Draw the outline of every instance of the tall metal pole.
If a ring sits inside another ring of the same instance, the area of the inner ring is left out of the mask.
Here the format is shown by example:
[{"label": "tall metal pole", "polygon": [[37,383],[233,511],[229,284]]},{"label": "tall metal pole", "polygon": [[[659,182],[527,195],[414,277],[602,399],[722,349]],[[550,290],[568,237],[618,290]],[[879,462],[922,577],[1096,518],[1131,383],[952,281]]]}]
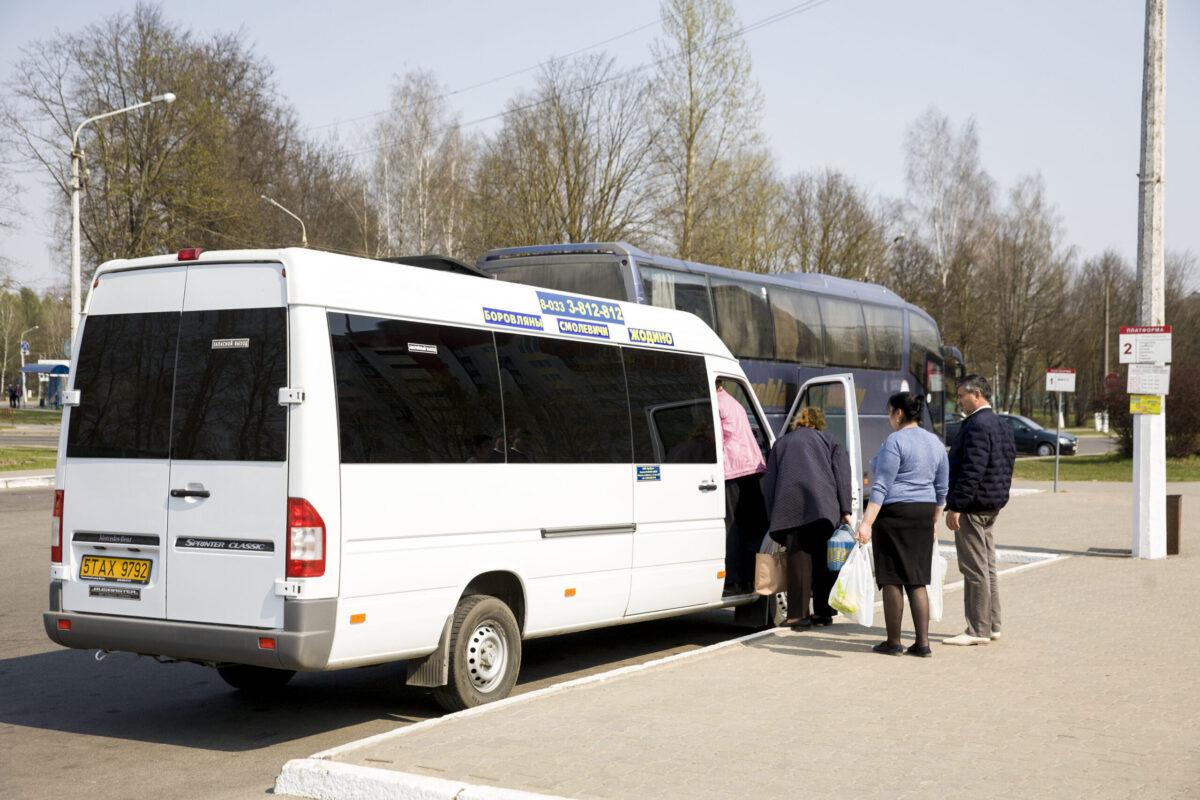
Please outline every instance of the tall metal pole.
[{"label": "tall metal pole", "polygon": [[[1137,325],[1164,325],[1163,205],[1165,70],[1165,0],[1147,0],[1146,8],[1139,202],[1137,285]],[[1132,554],[1140,558],[1164,558],[1166,554],[1165,401],[1162,415],[1134,414],[1134,449],[1133,468],[1134,508]]]}]

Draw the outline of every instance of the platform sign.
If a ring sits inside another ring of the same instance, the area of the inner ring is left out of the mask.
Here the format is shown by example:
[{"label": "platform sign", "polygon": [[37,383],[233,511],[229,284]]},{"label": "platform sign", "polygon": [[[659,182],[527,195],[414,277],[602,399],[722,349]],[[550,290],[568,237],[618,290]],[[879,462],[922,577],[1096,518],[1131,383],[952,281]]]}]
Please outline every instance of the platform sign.
[{"label": "platform sign", "polygon": [[1143,364],[1130,364],[1128,368],[1127,385],[1127,392],[1131,394],[1148,395],[1169,395],[1170,366]]},{"label": "platform sign", "polygon": [[1171,359],[1171,325],[1160,326],[1121,326],[1119,332],[1119,363],[1127,364],[1142,363],[1169,363]]},{"label": "platform sign", "polygon": [[24,340],[20,342],[20,352],[24,355],[29,355],[31,351],[31,346],[29,341]]},{"label": "platform sign", "polygon": [[1076,392],[1076,374],[1075,369],[1057,368],[1047,369],[1046,376],[1046,392]]},{"label": "platform sign", "polygon": [[1129,408],[1130,414],[1137,415],[1158,415],[1162,413],[1162,397],[1159,395],[1149,395],[1135,394],[1130,396],[1130,403]]}]

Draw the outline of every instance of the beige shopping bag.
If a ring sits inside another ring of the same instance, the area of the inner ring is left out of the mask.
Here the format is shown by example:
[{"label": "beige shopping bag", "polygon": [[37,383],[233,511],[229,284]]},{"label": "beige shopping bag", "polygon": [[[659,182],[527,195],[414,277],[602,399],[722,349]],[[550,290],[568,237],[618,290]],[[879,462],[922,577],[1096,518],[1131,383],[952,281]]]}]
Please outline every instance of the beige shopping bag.
[{"label": "beige shopping bag", "polygon": [[756,553],[755,566],[755,593],[762,595],[772,595],[786,591],[786,550],[778,547],[773,553]]}]

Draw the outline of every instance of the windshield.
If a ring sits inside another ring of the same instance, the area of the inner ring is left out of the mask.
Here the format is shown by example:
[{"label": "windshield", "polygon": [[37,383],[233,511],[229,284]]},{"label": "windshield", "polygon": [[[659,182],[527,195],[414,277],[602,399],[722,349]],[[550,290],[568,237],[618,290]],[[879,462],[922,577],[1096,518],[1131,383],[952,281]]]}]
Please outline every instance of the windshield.
[{"label": "windshield", "polygon": [[628,300],[622,265],[617,257],[589,256],[535,256],[526,258],[483,263],[482,268],[500,280],[621,301]]},{"label": "windshield", "polygon": [[1043,426],[1032,420],[1026,417],[1014,415],[1011,417],[1018,422],[1024,424],[1033,430],[1043,430]]}]

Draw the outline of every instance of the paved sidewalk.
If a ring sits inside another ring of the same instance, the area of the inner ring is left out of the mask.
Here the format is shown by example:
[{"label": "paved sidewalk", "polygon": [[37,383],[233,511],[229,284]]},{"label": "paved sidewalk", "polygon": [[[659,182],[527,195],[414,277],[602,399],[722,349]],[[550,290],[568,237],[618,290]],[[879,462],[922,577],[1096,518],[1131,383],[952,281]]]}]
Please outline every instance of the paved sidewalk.
[{"label": "paved sidewalk", "polygon": [[[1040,493],[1017,497],[996,528],[1001,544],[1067,551],[1075,555],[1001,577],[1005,638],[987,646],[961,649],[935,645],[934,659],[886,658],[868,651],[882,633],[843,624],[818,632],[779,632],[679,662],[463,716],[334,756],[333,762],[574,798],[856,797],[1200,797],[1200,697],[1190,676],[1200,655],[1196,621],[1200,614],[1200,547],[1184,532],[1184,555],[1155,563],[1110,556],[1128,545],[1131,507],[1130,484],[1072,484],[1065,494]],[[951,593],[945,620],[933,626],[936,639],[962,631],[961,593]],[[1188,507],[1200,503],[1200,485],[1181,485]]]}]

